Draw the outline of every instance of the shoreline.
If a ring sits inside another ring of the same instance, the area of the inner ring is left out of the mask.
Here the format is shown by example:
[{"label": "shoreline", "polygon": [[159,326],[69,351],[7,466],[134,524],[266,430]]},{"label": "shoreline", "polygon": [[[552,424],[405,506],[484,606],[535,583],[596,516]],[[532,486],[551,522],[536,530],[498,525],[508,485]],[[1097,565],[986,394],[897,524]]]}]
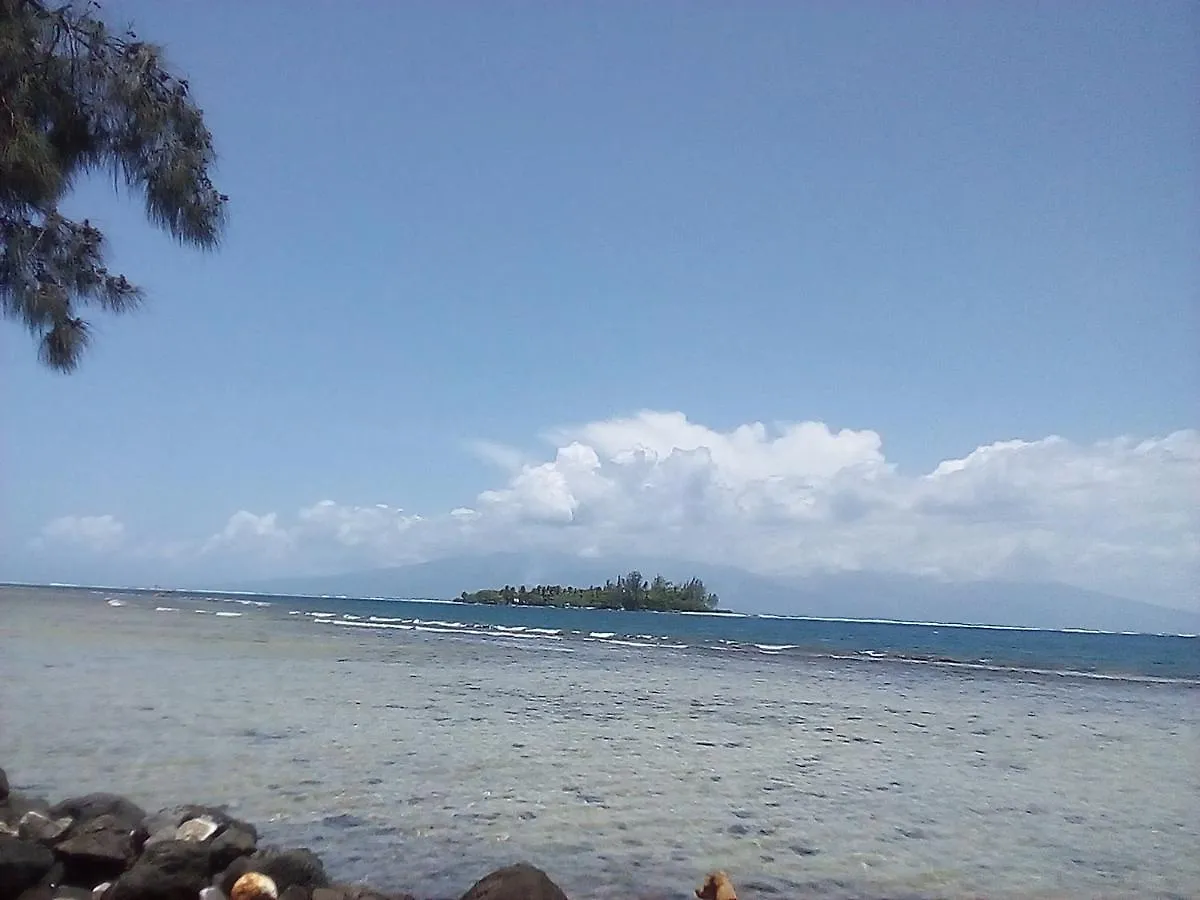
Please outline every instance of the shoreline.
[{"label": "shoreline", "polygon": [[[7,773],[0,767],[0,900],[417,900],[408,890],[332,879],[320,857],[309,847],[285,847],[261,843],[256,825],[232,816],[224,805],[184,804],[150,813],[123,795],[102,792],[70,797],[56,802],[10,790]],[[519,860],[481,876],[459,900],[568,900],[560,887],[541,869]]]}]

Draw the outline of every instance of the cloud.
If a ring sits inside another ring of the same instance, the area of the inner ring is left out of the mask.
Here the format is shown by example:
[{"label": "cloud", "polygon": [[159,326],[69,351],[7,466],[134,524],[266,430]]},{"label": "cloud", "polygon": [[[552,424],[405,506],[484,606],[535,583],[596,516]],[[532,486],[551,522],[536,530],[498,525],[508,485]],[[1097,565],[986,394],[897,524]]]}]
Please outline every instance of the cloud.
[{"label": "cloud", "polygon": [[91,551],[102,551],[115,549],[122,544],[125,536],[125,526],[111,514],[94,516],[69,515],[54,519],[42,527],[39,537],[33,542],[36,547],[43,548],[55,546],[70,546]]},{"label": "cloud", "polygon": [[729,564],[776,577],[845,570],[922,574],[957,580],[1001,577],[1057,581],[1196,608],[1200,565],[1200,432],[1188,430],[1145,440],[1123,437],[1082,445],[1057,436],[986,443],[960,459],[946,459],[925,473],[904,473],[886,459],[880,435],[871,430],[833,429],[820,422],[745,424],[724,432],[692,421],[680,412],[648,412],[556,429],[543,435],[544,453],[529,455],[481,441],[472,449],[502,467],[502,483],[447,513],[418,516],[387,505],[355,506],[324,500],[289,517],[240,511],[202,546],[207,558],[238,554],[271,561],[281,573],[315,568],[331,571],[493,551],[544,549],[599,556],[634,554]]}]

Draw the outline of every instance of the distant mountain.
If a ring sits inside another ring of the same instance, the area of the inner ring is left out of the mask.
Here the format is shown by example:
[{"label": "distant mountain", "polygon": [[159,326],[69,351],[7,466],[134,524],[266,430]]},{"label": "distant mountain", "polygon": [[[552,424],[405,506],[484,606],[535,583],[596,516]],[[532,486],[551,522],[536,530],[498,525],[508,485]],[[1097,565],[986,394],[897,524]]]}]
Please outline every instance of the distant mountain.
[{"label": "distant mountain", "polygon": [[767,578],[730,567],[659,559],[611,558],[596,559],[559,554],[497,554],[445,559],[415,565],[315,577],[299,577],[233,585],[228,588],[269,593],[418,599],[455,598],[462,592],[506,585],[560,584],[591,585],[636,568],[649,578],[658,572],[675,581],[697,576],[721,597],[721,609],[776,614],[1037,627],[1180,633],[1200,633],[1200,613],[1173,609],[1055,583],[1024,583],[997,581],[949,583],[933,579],[891,574],[845,573],[816,576],[793,582]]}]

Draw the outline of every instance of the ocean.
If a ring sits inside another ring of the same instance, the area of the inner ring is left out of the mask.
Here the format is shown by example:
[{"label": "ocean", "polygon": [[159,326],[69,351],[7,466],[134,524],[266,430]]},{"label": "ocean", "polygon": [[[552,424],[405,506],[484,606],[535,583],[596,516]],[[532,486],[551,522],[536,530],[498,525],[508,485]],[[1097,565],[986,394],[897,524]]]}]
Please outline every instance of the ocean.
[{"label": "ocean", "polygon": [[778,618],[496,607],[390,601],[14,588],[0,588],[0,761],[17,789],[53,796],[113,789],[152,808],[187,801],[222,803],[259,825],[268,841],[313,847],[336,876],[429,897],[455,897],[489,869],[524,858],[545,869],[573,897],[686,897],[709,868],[729,870],[744,900],[756,897],[1200,897],[1200,640],[1193,636],[1092,633]]}]

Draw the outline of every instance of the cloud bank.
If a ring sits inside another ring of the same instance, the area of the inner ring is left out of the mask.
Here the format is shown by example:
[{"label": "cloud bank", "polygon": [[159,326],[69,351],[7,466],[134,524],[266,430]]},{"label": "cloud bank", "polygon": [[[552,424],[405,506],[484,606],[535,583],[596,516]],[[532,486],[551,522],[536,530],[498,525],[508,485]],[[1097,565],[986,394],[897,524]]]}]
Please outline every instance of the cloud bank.
[{"label": "cloud bank", "polygon": [[353,506],[326,499],[292,514],[238,510],[207,540],[159,546],[133,540],[112,516],[68,516],[47,524],[37,540],[204,564],[208,569],[253,574],[289,574],[402,564],[467,553],[538,549],[591,555],[630,554],[724,563],[774,577],[847,570],[931,575],[951,580],[1002,578],[1056,581],[1189,608],[1200,608],[1200,431],[1188,430],[1146,440],[1123,437],[1082,445],[1057,437],[988,443],[960,459],[947,459],[927,473],[905,474],[886,460],[880,435],[870,430],[833,430],[821,422],[744,425],[722,432],[691,421],[681,412],[648,412],[553,430],[542,437],[544,452],[533,456],[486,441],[471,448],[500,471],[499,484],[463,506],[425,517],[384,505]]}]

